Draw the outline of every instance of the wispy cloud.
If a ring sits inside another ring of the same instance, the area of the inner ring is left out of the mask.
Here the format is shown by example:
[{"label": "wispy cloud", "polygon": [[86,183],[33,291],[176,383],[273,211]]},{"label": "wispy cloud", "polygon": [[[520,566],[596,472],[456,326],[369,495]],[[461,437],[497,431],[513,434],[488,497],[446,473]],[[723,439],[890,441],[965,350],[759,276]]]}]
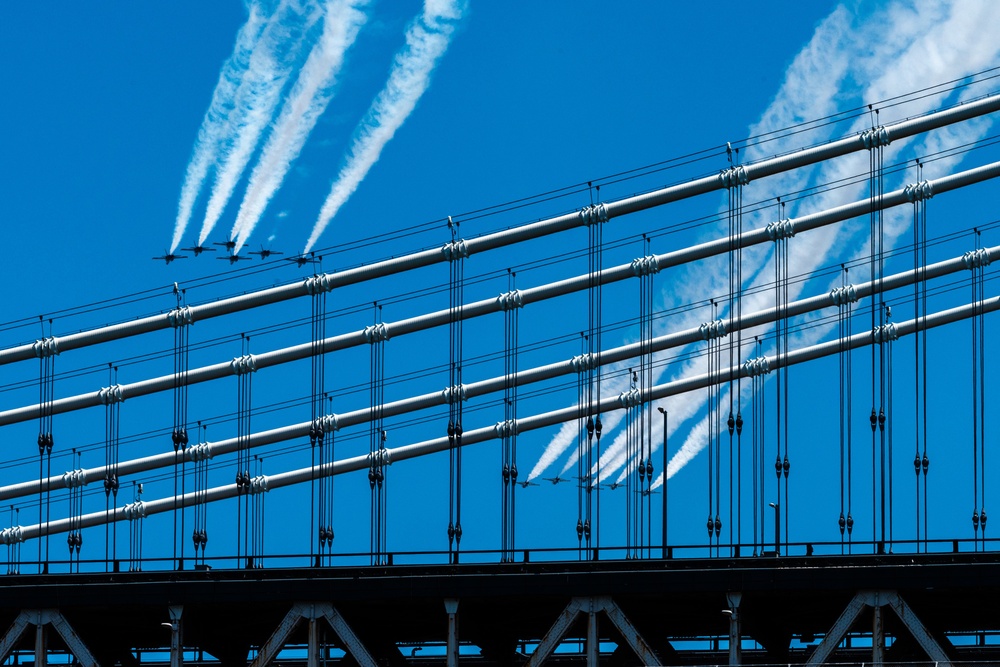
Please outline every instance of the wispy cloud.
[{"label": "wispy cloud", "polygon": [[170,252],[174,252],[180,244],[190,220],[194,206],[210,168],[214,165],[222,143],[227,136],[229,119],[240,83],[248,67],[251,56],[268,21],[266,13],[259,3],[253,1],[249,6],[249,19],[239,30],[233,52],[223,66],[208,109],[197,134],[192,156],[187,168],[181,191]]},{"label": "wispy cloud", "polygon": [[408,27],[406,34],[406,45],[396,54],[387,83],[373,103],[357,130],[345,164],[339,173],[323,206],[303,252],[309,252],[334,216],[353,193],[378,159],[382,150],[413,110],[430,83],[432,72],[447,49],[458,21],[464,12],[465,0],[425,0],[422,14]]},{"label": "wispy cloud", "polygon": [[229,120],[227,140],[222,144],[212,194],[209,200],[199,237],[199,245],[205,242],[221,216],[260,141],[261,135],[268,126],[281,99],[282,94],[297,64],[311,29],[322,14],[320,5],[314,0],[289,1],[283,0],[265,29],[251,56],[248,67],[240,83]]},{"label": "wispy cloud", "polygon": [[[819,26],[787,71],[781,89],[749,133],[758,136],[870,100],[885,99],[925,87],[928,82],[953,80],[989,65],[1000,55],[1000,43],[983,37],[976,26],[1000,24],[1000,6],[959,0],[948,3],[920,0],[915,3],[895,2],[866,17],[857,17],[840,5]],[[807,274],[822,265],[865,252],[867,225],[846,223],[807,233],[790,241],[790,275]],[[867,172],[867,154],[854,154],[825,164],[781,174],[748,186],[747,195],[761,201]],[[670,476],[680,470],[707,446],[707,419],[704,415],[705,392],[697,392],[664,401],[671,414],[671,432],[683,428],[684,422],[701,415],[667,468]],[[671,284],[681,287],[663,294],[667,307],[688,304],[726,291],[724,266],[707,272],[705,263],[680,269],[681,278]],[[888,147],[885,151],[886,161],[896,158],[905,147],[919,156],[983,137],[990,124],[986,118]],[[865,183],[824,191],[808,200],[810,210],[822,210],[864,197]],[[744,252],[744,273],[755,276],[752,285],[770,280],[771,248]],[[796,148],[802,137],[790,136],[747,148],[745,159],[750,161]],[[623,437],[618,436],[602,457],[602,473],[605,477],[626,464]],[[889,215],[885,243],[888,249],[907,228],[907,217]],[[674,379],[705,372],[704,358],[664,370]],[[553,438],[540,461],[551,459],[550,452],[575,439],[575,427],[567,425]],[[919,114],[942,104],[941,96],[911,101],[905,108],[908,115]],[[773,306],[768,291],[744,298],[744,311]],[[777,217],[771,211],[744,216],[745,229],[761,227]],[[798,337],[796,344],[811,344],[829,333],[830,327],[817,327]],[[818,128],[810,138],[814,141],[830,140],[832,128]],[[797,298],[805,284],[790,285],[789,299]],[[859,118],[850,131],[866,130],[869,120]],[[939,170],[954,166],[961,159],[957,157],[935,167]],[[690,326],[690,322],[672,321],[671,329]],[[797,215],[794,202],[787,215]],[[662,483],[662,470],[656,484]]]},{"label": "wispy cloud", "polygon": [[274,194],[281,185],[293,161],[297,158],[309,135],[333,96],[346,53],[354,42],[367,17],[362,10],[368,0],[331,0],[327,3],[322,36],[310,53],[287,100],[283,106],[258,162],[250,176],[248,188],[240,207],[231,235],[237,241],[236,252],[244,245]]},{"label": "wispy cloud", "polygon": [[[983,37],[981,25],[1000,25],[1000,6],[960,0],[944,3],[922,0],[913,4],[896,2],[853,25],[843,23],[844,9],[840,6],[826,21],[837,18],[835,23],[848,29],[816,51],[819,61],[850,63],[844,74],[848,89],[833,91],[838,99],[886,99],[925,87],[928,82],[954,80],[988,66],[1000,56],[1000,43]],[[805,273],[824,263],[860,258],[868,253],[867,225],[846,224],[815,231],[792,241],[791,274]],[[886,161],[898,158],[904,147],[917,156],[931,154],[983,138],[993,121],[984,117],[885,148]],[[823,70],[795,71],[794,64],[780,93],[751,134],[781,126],[768,123],[790,121],[788,109],[796,108],[787,92],[809,90],[814,81],[823,86]],[[687,439],[671,460],[667,474],[674,475],[707,446],[707,420],[703,417],[690,431]],[[809,171],[817,174],[816,182],[830,182],[867,171],[866,155],[852,155]],[[861,184],[825,193],[814,199],[813,209],[824,209],[864,196],[865,186]],[[886,212],[884,246],[890,249],[910,227],[910,216],[896,210]],[[831,334],[834,324],[829,322],[803,330],[789,342],[794,347],[811,345]],[[963,160],[961,154],[931,162],[924,177],[936,177],[949,172]],[[907,103],[907,115],[921,114],[941,104],[942,99],[929,97]],[[781,176],[786,192],[806,183],[807,175],[794,173]],[[868,127],[867,119],[857,121],[851,131],[860,131]],[[963,100],[968,93],[951,98]],[[662,485],[662,474],[654,485]],[[860,279],[867,279],[862,268]]]}]

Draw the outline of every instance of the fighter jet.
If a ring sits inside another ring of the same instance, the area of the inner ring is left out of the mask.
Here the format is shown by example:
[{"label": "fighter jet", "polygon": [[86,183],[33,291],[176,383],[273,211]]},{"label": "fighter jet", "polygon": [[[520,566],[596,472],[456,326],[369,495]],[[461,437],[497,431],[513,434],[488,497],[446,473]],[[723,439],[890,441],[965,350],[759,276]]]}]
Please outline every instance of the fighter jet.
[{"label": "fighter jet", "polygon": [[246,256],[242,256],[235,254],[230,254],[224,257],[217,257],[218,260],[228,261],[232,265],[239,261],[250,260],[251,258]]},{"label": "fighter jet", "polygon": [[184,259],[188,256],[179,254],[169,253],[164,250],[164,255],[152,258],[152,259],[157,260],[162,260],[168,265],[173,261],[179,259]]},{"label": "fighter jet", "polygon": [[184,248],[181,250],[192,252],[195,257],[199,256],[202,252],[216,252],[215,248],[212,248],[201,245],[197,245],[188,248]]},{"label": "fighter jet", "polygon": [[265,249],[262,245],[260,251],[252,251],[247,254],[254,255],[258,255],[262,260],[266,260],[269,256],[274,255],[280,255],[285,254],[282,252]]}]

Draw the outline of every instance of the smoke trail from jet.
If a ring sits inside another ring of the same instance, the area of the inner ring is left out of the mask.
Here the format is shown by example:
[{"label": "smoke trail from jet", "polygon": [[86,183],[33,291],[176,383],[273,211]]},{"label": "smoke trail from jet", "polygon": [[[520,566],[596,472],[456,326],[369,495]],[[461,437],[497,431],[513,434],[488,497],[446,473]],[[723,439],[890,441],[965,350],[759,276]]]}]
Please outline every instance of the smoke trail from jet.
[{"label": "smoke trail from jet", "polygon": [[[1000,9],[959,0],[948,4],[922,0],[916,9],[897,2],[860,21],[841,5],[819,25],[812,38],[789,67],[781,90],[749,134],[759,136],[777,128],[788,127],[807,119],[827,116],[843,103],[844,89],[861,79],[871,81],[867,88],[852,93],[864,99],[886,99],[920,87],[912,79],[914,68],[920,69],[921,80],[954,80],[971,70],[985,67],[1000,55],[1000,45],[977,34],[973,26],[1000,20]],[[860,230],[849,223],[837,227],[814,231],[794,241],[790,270],[791,275],[807,274],[854,241]],[[852,155],[821,166],[781,174],[761,183],[767,192],[754,192],[757,198],[798,191],[818,182],[832,182],[867,171],[864,155]],[[704,265],[682,269],[687,278],[676,281],[680,285],[698,285],[698,291],[684,290],[665,294],[668,307],[726,291],[722,284],[705,285]],[[974,124],[963,124],[964,129],[939,131],[921,140],[922,153],[940,151],[941,145],[983,136],[990,121],[981,119]],[[706,446],[707,423],[702,420],[691,432],[682,449],[670,460],[669,471],[672,476]],[[864,185],[858,184],[813,197],[815,211],[855,200],[864,194]],[[601,467],[604,477],[624,463],[624,439],[618,438],[602,455]],[[754,285],[768,278],[762,270],[773,253],[769,252],[744,257],[744,272],[755,274]],[[672,430],[682,424],[673,418],[678,398],[682,399],[689,419],[704,402],[704,394],[670,399]],[[907,115],[925,112],[941,102],[931,97],[908,104]],[[549,444],[542,459],[576,434],[561,431]],[[769,152],[788,152],[794,137],[766,144]],[[901,142],[886,148],[886,159],[899,152],[908,142]],[[755,214],[747,228],[761,227],[767,214]],[[761,147],[749,147],[746,160],[763,157]],[[866,130],[868,119],[859,119],[852,131]],[[795,298],[804,285],[791,286],[790,298]],[[679,378],[693,371],[690,367],[670,375]],[[891,39],[884,34],[886,25],[895,26]],[[887,234],[885,241],[890,248],[897,235]],[[752,302],[744,300],[744,311]],[[814,330],[816,336],[827,330]]]},{"label": "smoke trail from jet", "polygon": [[187,167],[179,201],[174,233],[169,252],[173,253],[181,242],[189,222],[194,205],[209,170],[214,163],[221,144],[226,135],[228,120],[240,81],[248,68],[251,55],[267,23],[267,16],[258,2],[251,2],[248,7],[249,15],[248,19],[238,32],[233,52],[223,66],[209,106],[198,132],[191,159]]},{"label": "smoke trail from jet", "polygon": [[425,0],[422,14],[407,29],[405,46],[396,54],[387,83],[375,100],[357,129],[345,164],[339,173],[323,206],[303,252],[309,252],[334,216],[353,193],[379,158],[382,150],[413,110],[430,83],[432,72],[447,49],[456,26],[464,11],[464,0]]},{"label": "smoke trail from jet", "polygon": [[368,17],[361,9],[367,4],[367,0],[332,0],[327,4],[322,36],[309,55],[288,98],[284,103],[259,160],[250,176],[248,188],[240,207],[231,235],[236,241],[235,252],[239,252],[258,222],[269,202],[282,183],[293,161],[297,158],[311,131],[333,97],[338,77],[343,65],[346,52],[352,45]]},{"label": "smoke trail from jet", "polygon": [[310,31],[322,14],[320,5],[314,0],[295,2],[283,0],[265,29],[249,61],[248,67],[239,85],[229,121],[227,140],[222,144],[212,193],[206,208],[206,212],[199,237],[199,244],[204,244],[226,206],[265,130],[270,122],[302,51]]}]

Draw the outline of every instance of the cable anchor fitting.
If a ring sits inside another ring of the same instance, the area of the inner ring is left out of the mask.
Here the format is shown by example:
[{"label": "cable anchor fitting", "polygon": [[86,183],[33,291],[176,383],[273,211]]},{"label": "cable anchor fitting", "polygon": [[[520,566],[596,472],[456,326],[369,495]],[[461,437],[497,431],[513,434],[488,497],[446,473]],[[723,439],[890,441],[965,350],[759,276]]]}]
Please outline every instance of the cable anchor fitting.
[{"label": "cable anchor fitting", "polygon": [[975,250],[963,253],[962,260],[967,269],[971,270],[988,266],[991,262],[990,252],[984,248],[980,248]]},{"label": "cable anchor fitting", "polygon": [[118,384],[100,389],[98,393],[98,399],[101,404],[105,405],[109,405],[123,402],[125,399],[122,385]]},{"label": "cable anchor fitting", "polygon": [[849,303],[854,303],[858,301],[858,296],[856,288],[853,284],[850,284],[845,286],[831,290],[829,294],[830,298],[834,305],[839,306],[845,305]]},{"label": "cable anchor fitting", "polygon": [[505,420],[507,421],[497,422],[493,428],[497,438],[501,439],[511,437],[518,434],[518,426],[516,420]]},{"label": "cable anchor fitting", "polygon": [[85,471],[81,469],[69,471],[64,473],[62,477],[64,484],[67,488],[78,488],[86,485],[88,480],[86,478]]},{"label": "cable anchor fitting", "polygon": [[629,389],[631,390],[619,394],[618,401],[620,406],[625,409],[637,406],[641,404],[641,395],[639,389]]},{"label": "cable anchor fitting", "polygon": [[370,469],[375,469],[391,465],[391,454],[389,449],[381,448],[367,454],[370,465]]},{"label": "cable anchor fitting", "polygon": [[140,500],[135,501],[135,502],[124,505],[122,510],[123,514],[128,521],[133,521],[138,519],[142,519],[146,517],[146,509],[145,504]]},{"label": "cable anchor fitting", "polygon": [[904,187],[903,192],[907,200],[912,203],[929,199],[933,197],[933,186],[930,181],[926,180],[911,184]]},{"label": "cable anchor fitting", "polygon": [[886,126],[878,126],[878,127],[867,130],[860,134],[860,139],[864,147],[869,150],[890,145],[891,140]]},{"label": "cable anchor fitting", "polygon": [[575,356],[571,359],[570,364],[573,371],[577,373],[585,372],[596,369],[598,365],[597,355],[589,353]]},{"label": "cable anchor fitting", "polygon": [[720,171],[719,179],[724,188],[729,188],[746,185],[750,182],[749,174],[744,166],[738,165]]},{"label": "cable anchor fitting", "polygon": [[378,323],[378,324],[367,326],[363,331],[363,336],[368,344],[375,344],[389,340],[389,333],[387,327],[384,323]]},{"label": "cable anchor fitting", "polygon": [[710,322],[704,323],[699,327],[699,329],[701,336],[704,340],[710,340],[714,338],[720,338],[725,336],[727,332],[727,327],[725,321],[721,319]]},{"label": "cable anchor fitting", "polygon": [[753,359],[749,359],[744,362],[743,366],[747,375],[751,377],[768,374],[770,373],[770,368],[768,360],[766,356],[762,356]]},{"label": "cable anchor fitting", "polygon": [[522,296],[520,291],[515,289],[508,292],[502,293],[497,297],[497,302],[502,311],[508,311],[517,308],[522,308],[524,304]]},{"label": "cable anchor fitting", "polygon": [[213,456],[213,452],[209,443],[200,443],[192,446],[186,450],[188,459],[193,462],[205,461],[211,459]]},{"label": "cable anchor fitting", "polygon": [[54,337],[45,338],[38,340],[32,345],[32,350],[37,358],[45,358],[58,355],[60,351],[59,352],[58,338]]},{"label": "cable anchor fitting", "polygon": [[795,230],[793,221],[789,219],[785,219],[770,223],[766,226],[765,231],[768,237],[772,241],[776,241],[791,238],[795,236]]},{"label": "cable anchor fitting", "polygon": [[465,239],[459,239],[454,241],[447,243],[442,246],[441,251],[448,262],[469,257],[469,251]]},{"label": "cable anchor fitting", "polygon": [[304,280],[304,285],[306,292],[310,295],[314,295],[331,291],[333,287],[333,277],[329,274],[322,274],[313,276]]},{"label": "cable anchor fitting", "polygon": [[660,269],[658,260],[656,256],[646,256],[632,260],[631,265],[631,270],[636,277],[641,277],[658,273]]},{"label": "cable anchor fitting", "polygon": [[189,306],[184,306],[172,310],[168,312],[167,317],[168,322],[171,327],[176,328],[183,326],[191,325],[193,322],[193,313]]},{"label": "cable anchor fitting", "polygon": [[456,385],[456,386],[445,388],[442,392],[442,396],[445,402],[450,405],[459,402],[466,402],[468,399],[464,385]]},{"label": "cable anchor fitting", "polygon": [[319,417],[313,422],[311,431],[321,435],[327,433],[335,432],[339,430],[339,417],[335,414],[331,414],[329,415],[324,415]]},{"label": "cable anchor fitting", "polygon": [[598,203],[582,208],[579,213],[579,216],[584,225],[588,227],[595,224],[606,223],[609,219],[608,209],[604,203]]},{"label": "cable anchor fitting", "polygon": [[248,494],[254,495],[269,492],[268,479],[265,475],[260,475],[262,476],[255,477],[250,480],[248,487]]},{"label": "cable anchor fitting", "polygon": [[873,342],[877,344],[898,340],[899,335],[895,324],[890,322],[888,324],[876,327],[873,331]]},{"label": "cable anchor fitting", "polygon": [[242,375],[253,372],[256,372],[257,368],[255,357],[251,354],[234,358],[231,363],[231,367],[235,375]]},{"label": "cable anchor fitting", "polygon": [[0,530],[0,544],[4,544],[9,545],[23,542],[24,540],[22,528],[21,526],[14,526]]}]

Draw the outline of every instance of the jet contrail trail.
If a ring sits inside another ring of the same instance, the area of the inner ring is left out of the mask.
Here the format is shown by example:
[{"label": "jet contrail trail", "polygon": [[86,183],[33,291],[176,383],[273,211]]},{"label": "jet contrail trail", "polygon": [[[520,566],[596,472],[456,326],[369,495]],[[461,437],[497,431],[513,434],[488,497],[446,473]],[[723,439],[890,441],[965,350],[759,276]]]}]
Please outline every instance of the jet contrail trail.
[{"label": "jet contrail trail", "polygon": [[[749,134],[757,137],[776,128],[789,127],[805,119],[826,117],[835,112],[847,83],[866,79],[871,82],[865,90],[853,93],[865,99],[885,99],[918,87],[911,77],[918,70],[922,80],[955,80],[967,72],[987,67],[1000,53],[1000,45],[976,32],[975,26],[1000,23],[1000,9],[962,0],[946,4],[922,0],[918,12],[898,2],[877,13],[858,21],[844,6],[839,6],[817,28],[810,42],[802,49],[789,68],[779,93]],[[849,224],[792,240],[791,274],[807,273],[828,260],[840,248],[847,247],[858,234],[857,227]],[[802,190],[815,182],[831,182],[866,171],[863,156],[850,156],[819,167],[787,172],[761,183],[768,191],[758,198]],[[933,153],[948,145],[958,145],[983,137],[991,121],[986,119],[929,135],[921,144],[924,153]],[[684,268],[690,278],[674,281],[678,285],[698,285],[697,290],[680,290],[665,294],[668,307],[727,291],[720,283],[706,285],[703,265]],[[564,425],[543,453],[532,474],[537,475],[576,438],[574,426]],[[670,464],[670,475],[679,470],[706,445],[700,422]],[[624,462],[624,438],[617,438],[602,455],[602,475],[607,476]],[[836,205],[864,191],[862,185],[821,193],[818,209]],[[769,278],[764,268],[772,253],[744,256],[744,273],[756,274],[755,285]],[[768,153],[783,153],[794,148],[791,142],[802,140],[791,136],[767,143]],[[925,112],[940,102],[931,97],[907,105],[909,115]],[[746,159],[762,158],[762,146],[749,146]],[[891,39],[874,40],[875,33],[884,35],[886,25],[896,26]],[[752,215],[749,227],[763,226],[765,213]],[[906,141],[886,148],[886,159],[899,152]],[[859,119],[851,131],[867,129],[868,119]],[[889,248],[898,234],[889,233],[884,241]],[[691,400],[700,409],[705,396],[694,396]],[[804,287],[791,285],[790,299]],[[681,426],[681,419],[671,419],[672,429]],[[675,377],[691,371],[671,369]]]},{"label": "jet contrail trail", "polygon": [[309,55],[288,98],[284,103],[259,160],[250,177],[248,186],[230,236],[236,240],[235,253],[239,252],[256,225],[274,194],[281,185],[292,163],[298,156],[307,138],[332,98],[345,56],[367,19],[367,15],[361,10],[368,0],[331,0],[327,3],[322,36]]},{"label": "jet contrail trail", "polygon": [[228,126],[228,118],[241,79],[249,64],[250,57],[267,23],[267,18],[258,2],[251,2],[248,7],[249,15],[248,20],[239,30],[233,52],[225,63],[221,72],[209,106],[197,135],[192,157],[188,165],[181,191],[174,233],[169,252],[173,253],[181,242],[191,216],[192,210],[208,171],[214,163]]},{"label": "jet contrail trail", "polygon": [[199,245],[204,244],[226,206],[265,130],[271,121],[288,81],[296,65],[310,31],[322,14],[321,8],[315,0],[295,1],[283,0],[267,25],[254,49],[237,91],[229,121],[227,140],[222,145],[213,189],[199,236]]},{"label": "jet contrail trail", "polygon": [[425,0],[422,14],[408,27],[406,34],[406,45],[396,54],[386,85],[376,98],[358,127],[345,164],[341,169],[321,210],[303,253],[309,252],[334,216],[353,193],[379,157],[383,148],[407,118],[430,83],[431,74],[448,47],[457,22],[463,15],[465,0]]}]

